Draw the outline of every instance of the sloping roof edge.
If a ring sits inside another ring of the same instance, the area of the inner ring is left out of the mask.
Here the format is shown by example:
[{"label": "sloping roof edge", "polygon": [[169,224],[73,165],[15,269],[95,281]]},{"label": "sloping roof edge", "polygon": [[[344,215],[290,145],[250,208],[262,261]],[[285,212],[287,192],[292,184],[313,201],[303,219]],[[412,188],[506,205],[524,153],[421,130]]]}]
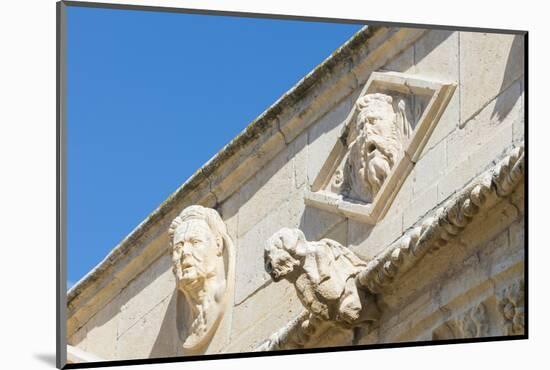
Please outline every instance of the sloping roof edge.
[{"label": "sloping roof edge", "polygon": [[309,89],[322,79],[325,74],[350,57],[354,51],[362,47],[376,32],[385,27],[373,26],[365,26],[360,30],[303,78],[252,122],[237,136],[232,140],[192,175],[155,210],[134,229],[115,247],[111,250],[107,256],[72,287],[67,291],[67,301],[68,305],[83,291],[102,276],[105,271],[128,252],[129,248],[159,220],[166,214],[170,212],[178,199],[193,191],[205,178],[207,174],[213,173],[216,169],[220,167],[228,160],[243,146],[249,142],[255,140],[259,134],[265,129],[266,125],[279,115],[285,107],[292,106],[303,98]]}]

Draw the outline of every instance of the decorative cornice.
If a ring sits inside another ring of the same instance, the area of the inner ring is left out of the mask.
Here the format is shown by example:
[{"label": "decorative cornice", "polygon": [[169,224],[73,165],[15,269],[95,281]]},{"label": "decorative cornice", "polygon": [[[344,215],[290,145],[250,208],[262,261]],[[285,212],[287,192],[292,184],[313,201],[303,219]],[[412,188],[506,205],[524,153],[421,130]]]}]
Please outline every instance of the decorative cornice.
[{"label": "decorative cornice", "polygon": [[522,143],[494,167],[485,172],[436,210],[431,217],[424,219],[420,226],[414,227],[407,232],[399,239],[391,245],[378,257],[369,262],[367,266],[357,277],[358,285],[375,294],[380,293],[384,287],[392,284],[398,276],[406,272],[422,259],[425,254],[444,246],[457,237],[483,208],[487,205],[492,197],[503,198],[509,195],[519,183],[524,175],[524,148]]},{"label": "decorative cornice", "polygon": [[[379,294],[387,287],[395,283],[399,277],[416,265],[429,252],[434,252],[446,245],[460,234],[482,209],[486,209],[492,204],[491,200],[508,197],[524,178],[525,171],[524,144],[523,141],[496,165],[477,177],[459,192],[434,211],[432,216],[428,216],[417,226],[410,229],[381,253],[367,264],[364,270],[359,273],[356,279],[358,285],[374,294]],[[257,347],[256,351],[280,350],[302,347],[305,343],[298,338],[307,338],[311,332],[316,331],[313,327],[308,312],[304,311],[282,328]]]}]

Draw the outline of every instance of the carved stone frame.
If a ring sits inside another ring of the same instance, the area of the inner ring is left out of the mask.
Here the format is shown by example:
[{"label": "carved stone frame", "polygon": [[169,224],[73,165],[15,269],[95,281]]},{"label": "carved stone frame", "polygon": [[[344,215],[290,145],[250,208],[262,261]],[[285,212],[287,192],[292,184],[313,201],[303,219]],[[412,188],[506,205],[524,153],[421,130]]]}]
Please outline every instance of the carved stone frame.
[{"label": "carved stone frame", "polygon": [[390,174],[375,197],[372,203],[353,202],[345,199],[340,195],[324,190],[347,153],[346,139],[349,123],[354,120],[358,112],[355,106],[344,121],[344,129],[312,185],[311,190],[306,190],[304,201],[307,205],[343,215],[356,220],[370,224],[374,224],[384,216],[407,176],[411,171],[456,88],[456,83],[438,81],[396,72],[373,72],[358,97],[371,93],[386,91],[415,96],[420,96],[430,99],[416,124],[412,136],[405,149],[404,154],[393,167]]}]

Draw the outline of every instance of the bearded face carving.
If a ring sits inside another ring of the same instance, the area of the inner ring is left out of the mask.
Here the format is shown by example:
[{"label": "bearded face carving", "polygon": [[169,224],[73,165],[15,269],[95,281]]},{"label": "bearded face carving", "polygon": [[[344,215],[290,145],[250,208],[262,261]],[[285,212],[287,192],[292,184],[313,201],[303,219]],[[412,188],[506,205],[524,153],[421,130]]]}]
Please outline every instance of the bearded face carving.
[{"label": "bearded face carving", "polygon": [[[233,247],[225,226],[220,216],[215,210],[199,206],[190,206],[182,211],[178,217],[173,221],[169,231],[172,245],[172,266],[178,290],[184,298],[178,301],[178,329],[185,349],[193,351],[199,350],[206,344],[216,328],[223,314],[228,294],[228,277],[232,276],[233,263]],[[229,262],[225,263],[224,254]]]},{"label": "bearded face carving", "polygon": [[361,200],[365,202],[372,202],[396,163],[403,154],[405,145],[411,134],[412,129],[407,119],[405,101],[401,99],[397,100],[386,94],[375,93],[361,96],[356,103],[357,114],[354,120],[350,123],[348,141],[348,156],[342,173],[337,173],[338,182],[344,182],[349,197]]}]

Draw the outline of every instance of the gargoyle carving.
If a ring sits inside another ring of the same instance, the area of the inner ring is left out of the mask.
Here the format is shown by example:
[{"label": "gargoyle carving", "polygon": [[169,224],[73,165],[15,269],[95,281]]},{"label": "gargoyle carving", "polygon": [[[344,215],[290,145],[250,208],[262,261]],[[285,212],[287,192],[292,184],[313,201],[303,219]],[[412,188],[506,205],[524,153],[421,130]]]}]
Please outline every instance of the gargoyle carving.
[{"label": "gargoyle carving", "polygon": [[344,327],[353,327],[363,323],[377,320],[379,312],[373,297],[365,292],[358,290],[355,278],[360,271],[366,267],[366,263],[359,258],[352,252],[337,242],[329,239],[323,239],[317,242],[307,242],[304,235],[299,229],[283,228],[268,239],[266,244],[264,257],[266,270],[275,282],[283,278],[294,284],[300,301],[311,314],[323,320],[331,321]]}]

